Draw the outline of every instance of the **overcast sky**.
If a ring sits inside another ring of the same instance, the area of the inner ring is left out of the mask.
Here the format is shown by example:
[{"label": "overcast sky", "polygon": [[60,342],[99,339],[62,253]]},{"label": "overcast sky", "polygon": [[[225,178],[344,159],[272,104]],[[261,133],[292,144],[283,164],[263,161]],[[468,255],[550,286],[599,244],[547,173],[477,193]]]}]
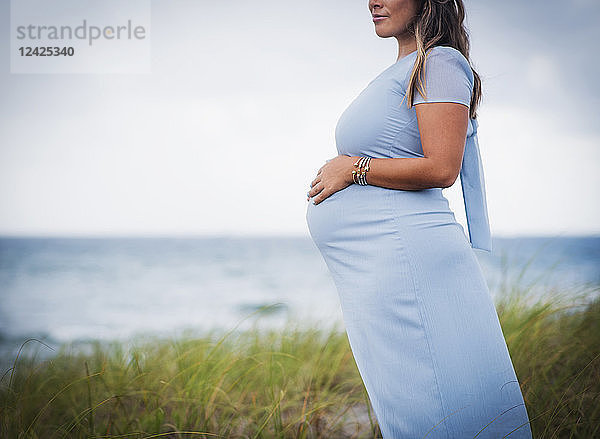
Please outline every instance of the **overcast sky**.
[{"label": "overcast sky", "polygon": [[[1,33],[0,168],[0,234],[56,235],[282,234],[308,235],[305,218],[307,186],[325,160],[336,155],[333,130],[342,111],[373,78],[397,59],[397,40],[376,37],[365,0],[235,1],[226,2],[163,0],[151,2],[151,39],[152,71],[148,74],[10,74],[10,1],[0,0]],[[598,121],[600,62],[596,45],[600,38],[600,2],[593,0],[552,1],[470,0],[466,4],[472,63],[483,80],[483,98],[479,113],[479,141],[484,166],[492,234],[498,236],[600,234],[600,127]],[[445,192],[460,222],[466,227],[459,180]]]}]

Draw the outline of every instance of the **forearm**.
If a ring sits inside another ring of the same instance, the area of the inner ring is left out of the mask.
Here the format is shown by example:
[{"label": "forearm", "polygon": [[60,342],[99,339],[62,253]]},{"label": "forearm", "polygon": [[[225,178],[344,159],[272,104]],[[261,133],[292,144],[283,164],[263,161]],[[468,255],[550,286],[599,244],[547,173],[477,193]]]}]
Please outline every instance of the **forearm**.
[{"label": "forearm", "polygon": [[[366,175],[368,184],[392,189],[409,190],[418,190],[436,187],[448,187],[453,184],[457,176],[443,166],[437,161],[427,157],[419,157],[415,158],[372,158],[370,162],[369,170]],[[359,158],[354,157],[355,161]]]}]

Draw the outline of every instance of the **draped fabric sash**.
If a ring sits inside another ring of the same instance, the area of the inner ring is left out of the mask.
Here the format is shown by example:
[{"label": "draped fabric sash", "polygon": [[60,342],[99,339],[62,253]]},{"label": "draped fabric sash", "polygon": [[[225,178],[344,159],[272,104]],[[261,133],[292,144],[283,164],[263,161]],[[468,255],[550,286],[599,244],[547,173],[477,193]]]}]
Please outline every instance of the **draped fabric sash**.
[{"label": "draped fabric sash", "polygon": [[483,168],[479,149],[477,129],[478,123],[476,119],[470,119],[472,126],[472,134],[467,136],[460,175],[464,203],[471,247],[484,250],[491,252],[491,238],[487,206],[485,185]]}]

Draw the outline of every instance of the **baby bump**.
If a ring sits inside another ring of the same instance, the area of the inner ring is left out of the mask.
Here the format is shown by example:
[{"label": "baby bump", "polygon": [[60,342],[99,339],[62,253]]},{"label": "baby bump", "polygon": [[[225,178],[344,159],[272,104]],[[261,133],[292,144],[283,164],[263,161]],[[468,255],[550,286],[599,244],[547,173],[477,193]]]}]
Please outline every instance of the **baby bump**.
[{"label": "baby bump", "polygon": [[306,220],[312,238],[317,246],[337,245],[344,241],[361,239],[378,240],[396,233],[409,233],[416,229],[427,233],[427,229],[439,226],[450,226],[462,228],[457,222],[447,200],[443,195],[440,188],[433,188],[414,191],[389,189],[376,186],[351,185],[346,188],[333,194],[317,205],[313,204],[312,199],[307,203]]},{"label": "baby bump", "polygon": [[374,186],[351,185],[333,194],[314,206],[312,199],[308,202],[306,214],[307,225],[312,238],[317,245],[326,245],[345,239],[354,235],[364,237],[368,230],[373,228],[387,216],[384,211],[385,207],[385,199],[382,193],[385,189]]}]

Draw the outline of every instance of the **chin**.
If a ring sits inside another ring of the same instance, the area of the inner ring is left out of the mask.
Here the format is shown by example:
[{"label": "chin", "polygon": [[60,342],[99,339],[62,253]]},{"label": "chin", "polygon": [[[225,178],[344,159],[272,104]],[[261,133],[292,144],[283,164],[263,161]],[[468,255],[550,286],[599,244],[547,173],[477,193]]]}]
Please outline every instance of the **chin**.
[{"label": "chin", "polygon": [[401,33],[399,29],[394,29],[390,26],[389,25],[387,26],[382,23],[383,24],[376,25],[375,27],[375,31],[378,36],[382,38],[387,38],[392,37]]},{"label": "chin", "polygon": [[388,38],[393,36],[395,35],[391,32],[388,32],[376,29],[375,31],[377,35],[378,36],[382,38]]}]

